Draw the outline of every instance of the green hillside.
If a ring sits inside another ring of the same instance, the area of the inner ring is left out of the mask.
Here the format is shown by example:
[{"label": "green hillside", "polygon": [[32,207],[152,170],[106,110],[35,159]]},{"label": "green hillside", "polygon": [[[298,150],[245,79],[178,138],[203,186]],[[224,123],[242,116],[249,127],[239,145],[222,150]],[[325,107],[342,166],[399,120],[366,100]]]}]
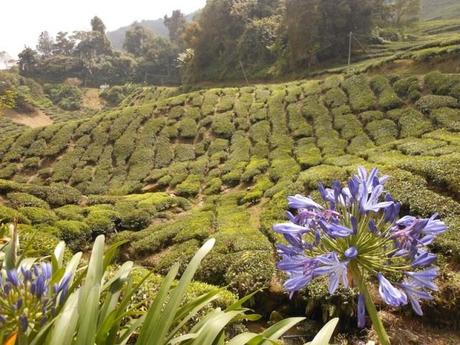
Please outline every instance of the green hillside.
[{"label": "green hillside", "polygon": [[[332,76],[325,79],[236,88],[214,88],[168,97],[154,96],[148,88],[140,89],[118,108],[78,121],[69,121],[16,134],[4,134],[0,147],[0,219],[19,219],[21,231],[36,254],[46,252],[58,238],[66,240],[74,250],[85,249],[99,233],[106,234],[114,240],[128,240],[120,255],[121,261],[130,258],[163,275],[176,260],[186,263],[203,241],[211,235],[217,239],[217,247],[206,261],[198,275],[201,281],[228,287],[241,294],[266,286],[280,296],[275,270],[274,241],[276,237],[270,226],[284,218],[285,196],[291,193],[309,193],[322,181],[344,180],[359,166],[377,166],[390,175],[389,188],[394,197],[402,202],[404,211],[423,216],[437,212],[450,225],[450,231],[437,242],[435,249],[450,263],[460,262],[460,248],[457,241],[460,222],[460,75],[433,72],[423,76],[371,75]],[[315,285],[307,290],[306,297],[313,298],[310,313],[349,315],[350,311],[345,304],[337,310],[328,308],[337,303],[328,299],[325,289]],[[458,304],[438,299],[427,309],[438,321],[453,325],[451,316],[439,311],[459,314]],[[447,274],[443,278],[446,288],[457,275]],[[337,297],[344,303],[350,299],[349,293]]]}]

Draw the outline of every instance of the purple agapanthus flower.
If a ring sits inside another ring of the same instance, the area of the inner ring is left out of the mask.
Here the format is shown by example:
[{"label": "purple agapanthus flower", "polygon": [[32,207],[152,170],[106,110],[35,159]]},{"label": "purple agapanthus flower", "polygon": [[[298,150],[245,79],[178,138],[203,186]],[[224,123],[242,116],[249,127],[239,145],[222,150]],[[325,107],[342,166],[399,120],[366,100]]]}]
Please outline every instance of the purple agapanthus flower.
[{"label": "purple agapanthus flower", "polygon": [[343,262],[340,261],[336,253],[331,253],[316,257],[316,260],[318,267],[314,269],[313,276],[327,276],[329,279],[329,293],[333,294],[337,290],[340,280],[344,287],[348,287],[348,278],[347,274],[348,270],[347,266],[348,262],[347,261]]},{"label": "purple agapanthus flower", "polygon": [[306,232],[310,231],[310,229],[304,226],[302,226],[295,224],[291,222],[287,222],[289,223],[285,223],[274,225],[273,230],[279,233],[284,234],[288,234],[293,235],[306,233]]},{"label": "purple agapanthus flower", "polygon": [[360,293],[358,296],[357,316],[358,320],[358,327],[360,328],[364,328],[365,326],[366,321],[365,316],[366,316],[365,305],[365,300],[364,295]]},{"label": "purple agapanthus flower", "polygon": [[[288,216],[289,222],[275,225],[273,229],[284,236],[286,243],[277,245],[280,258],[278,268],[286,273],[288,277],[285,287],[291,294],[302,289],[317,277],[324,276],[328,278],[328,290],[333,294],[341,283],[345,288],[349,286],[348,275],[358,278],[376,276],[379,283],[379,292],[383,300],[391,306],[398,307],[410,303],[417,314],[421,315],[420,301],[431,299],[430,291],[436,291],[435,279],[439,270],[433,266],[437,256],[431,253],[427,245],[431,244],[439,234],[444,233],[447,229],[446,225],[434,215],[429,218],[419,218],[408,214],[399,218],[401,206],[383,187],[389,176],[380,176],[378,170],[374,168],[369,172],[363,168],[359,168],[357,175],[351,177],[344,186],[336,180],[328,189],[320,183],[318,189],[323,202],[317,202],[309,197],[298,195],[288,197]],[[358,321],[361,328],[365,323],[365,306],[367,302],[361,294],[358,300]],[[385,277],[396,271],[406,277],[402,283],[391,282]]]},{"label": "purple agapanthus flower", "polygon": [[410,278],[414,285],[418,286],[422,288],[427,288],[432,290],[435,291],[437,290],[437,286],[434,282],[438,274],[439,270],[437,267],[433,267],[422,271],[410,272],[406,272],[406,275]]},{"label": "purple agapanthus flower", "polygon": [[322,209],[323,207],[317,203],[315,202],[310,198],[300,195],[294,195],[296,196],[292,196],[288,197],[288,205],[290,208],[299,209]]},{"label": "purple agapanthus flower", "polygon": [[0,299],[6,303],[0,303],[0,323],[3,329],[12,330],[17,329],[21,332],[27,332],[32,327],[36,331],[44,322],[53,316],[58,306],[63,304],[68,293],[70,282],[72,278],[71,274],[64,275],[58,284],[52,285],[52,281],[53,273],[51,264],[43,262],[32,265],[32,267],[26,266],[22,266],[17,269],[5,270],[6,279],[2,279],[3,273],[0,271]]},{"label": "purple agapanthus flower", "polygon": [[400,283],[401,288],[406,295],[415,313],[421,316],[423,315],[423,312],[420,303],[421,300],[431,300],[434,298],[430,294],[414,283],[414,281],[406,280],[401,284]]},{"label": "purple agapanthus flower", "polygon": [[394,307],[398,307],[407,304],[407,297],[405,293],[399,289],[394,287],[381,273],[378,273],[377,276],[379,283],[379,291],[380,295],[385,302],[389,305]]}]

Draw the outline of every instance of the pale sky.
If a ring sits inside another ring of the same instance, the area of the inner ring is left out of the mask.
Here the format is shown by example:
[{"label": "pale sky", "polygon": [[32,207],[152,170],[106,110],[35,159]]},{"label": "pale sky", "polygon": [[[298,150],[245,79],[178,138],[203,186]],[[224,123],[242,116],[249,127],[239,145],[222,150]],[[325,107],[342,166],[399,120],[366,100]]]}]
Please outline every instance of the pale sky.
[{"label": "pale sky", "polygon": [[27,45],[34,48],[38,37],[41,32],[47,30],[53,37],[59,31],[90,30],[90,19],[96,15],[102,19],[109,31],[128,25],[135,21],[155,19],[162,17],[166,14],[170,15],[173,10],[181,9],[183,13],[188,14],[205,6],[206,0],[70,0],[0,0],[0,51],[6,51],[14,57]]}]

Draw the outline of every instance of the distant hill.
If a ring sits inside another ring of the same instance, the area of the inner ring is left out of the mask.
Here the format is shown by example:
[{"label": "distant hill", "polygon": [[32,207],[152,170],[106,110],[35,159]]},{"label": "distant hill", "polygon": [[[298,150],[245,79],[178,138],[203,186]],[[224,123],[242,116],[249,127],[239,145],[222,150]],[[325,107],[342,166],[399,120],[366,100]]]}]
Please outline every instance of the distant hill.
[{"label": "distant hill", "polygon": [[[137,24],[145,27],[153,31],[157,35],[163,37],[168,37],[168,30],[164,24],[163,18],[159,18],[155,20],[143,20],[139,22],[135,22],[127,26],[121,27],[116,30],[108,32],[107,34],[114,48],[121,50],[123,46],[125,35],[129,28]],[[200,12],[196,11],[186,16],[187,21],[192,21],[195,16]]]},{"label": "distant hill", "polygon": [[427,20],[434,19],[438,19],[442,18],[447,19],[460,17],[460,0],[422,0],[422,18]]}]

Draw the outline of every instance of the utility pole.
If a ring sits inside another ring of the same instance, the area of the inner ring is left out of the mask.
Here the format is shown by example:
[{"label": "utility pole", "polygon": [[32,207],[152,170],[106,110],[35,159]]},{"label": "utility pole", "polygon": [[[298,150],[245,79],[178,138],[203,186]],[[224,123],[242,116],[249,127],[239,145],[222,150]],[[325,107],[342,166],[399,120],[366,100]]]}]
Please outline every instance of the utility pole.
[{"label": "utility pole", "polygon": [[351,57],[352,45],[352,41],[353,35],[352,31],[350,31],[349,36],[349,44],[348,61],[348,66],[350,66],[351,62]]},{"label": "utility pole", "polygon": [[249,83],[244,67],[242,62],[240,58],[239,60],[240,68],[241,68],[243,75],[245,79],[247,85],[249,85]]}]

